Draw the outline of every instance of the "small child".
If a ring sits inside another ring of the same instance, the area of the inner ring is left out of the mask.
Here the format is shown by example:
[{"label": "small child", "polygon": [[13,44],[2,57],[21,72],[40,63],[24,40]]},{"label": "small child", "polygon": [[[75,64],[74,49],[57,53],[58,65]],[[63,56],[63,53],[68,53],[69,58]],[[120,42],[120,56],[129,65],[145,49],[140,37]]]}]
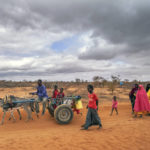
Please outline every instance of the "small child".
[{"label": "small child", "polygon": [[63,93],[63,88],[60,88],[60,91],[57,95],[57,101],[58,99],[57,103],[62,104],[63,104],[63,100],[65,96],[64,91]]},{"label": "small child", "polygon": [[112,115],[115,108],[115,110],[117,115],[118,115],[117,104],[118,106],[117,97],[115,96],[113,97],[112,106],[112,110],[110,115]]},{"label": "small child", "polygon": [[83,107],[81,99],[77,99],[79,100],[73,100],[73,111],[77,113],[78,114],[82,115],[82,111],[81,113],[80,110],[83,109]]},{"label": "small child", "polygon": [[63,88],[60,88],[60,92],[57,94],[57,98],[64,98],[65,95],[63,91]]},{"label": "small child", "polygon": [[102,126],[101,121],[99,116],[98,115],[98,99],[95,93],[93,92],[94,88],[92,85],[88,85],[87,89],[89,93],[88,94],[89,100],[88,107],[87,105],[88,110],[86,118],[86,120],[85,124],[80,127],[82,127],[81,130],[87,130],[90,126],[94,125],[98,125],[99,126],[99,130]]},{"label": "small child", "polygon": [[[56,84],[54,87],[54,90],[52,94],[52,97],[54,100],[56,104],[56,99],[58,95],[58,86]],[[57,106],[55,103],[53,107],[54,107],[54,110]]]},{"label": "small child", "polygon": [[58,92],[58,86],[56,85],[55,84],[53,93],[52,98],[57,98]]}]

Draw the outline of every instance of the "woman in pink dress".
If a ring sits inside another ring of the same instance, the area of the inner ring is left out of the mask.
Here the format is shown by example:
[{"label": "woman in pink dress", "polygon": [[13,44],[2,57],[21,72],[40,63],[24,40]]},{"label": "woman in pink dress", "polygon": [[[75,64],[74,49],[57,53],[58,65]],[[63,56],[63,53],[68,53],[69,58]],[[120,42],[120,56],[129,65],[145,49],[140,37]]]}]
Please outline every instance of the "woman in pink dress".
[{"label": "woman in pink dress", "polygon": [[135,114],[134,118],[135,116],[136,118],[139,113],[140,117],[142,117],[142,114],[145,112],[150,112],[150,106],[147,94],[143,86],[144,85],[139,85],[138,91],[137,91],[135,103],[134,108]]},{"label": "woman in pink dress", "polygon": [[112,110],[110,115],[112,115],[115,108],[115,110],[117,115],[118,115],[118,111],[117,106],[118,105],[117,98],[116,96],[113,97],[112,106]]}]

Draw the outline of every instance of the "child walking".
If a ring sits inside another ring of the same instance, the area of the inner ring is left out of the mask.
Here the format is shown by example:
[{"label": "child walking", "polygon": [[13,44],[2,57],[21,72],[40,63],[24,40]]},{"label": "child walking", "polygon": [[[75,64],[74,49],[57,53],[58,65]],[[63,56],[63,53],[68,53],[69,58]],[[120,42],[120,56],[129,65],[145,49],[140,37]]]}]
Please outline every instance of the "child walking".
[{"label": "child walking", "polygon": [[73,111],[77,113],[78,114],[82,115],[82,112],[79,111],[82,109],[83,109],[83,107],[81,99],[76,100],[75,98],[73,101]]},{"label": "child walking", "polygon": [[97,113],[98,109],[98,99],[96,95],[93,91],[94,89],[92,85],[88,85],[87,89],[89,93],[88,94],[89,100],[88,107],[87,105],[88,110],[86,118],[85,124],[80,127],[82,127],[81,130],[87,130],[90,126],[94,125],[98,125],[99,126],[99,130],[102,126],[101,121],[99,116],[98,115],[98,111]]},{"label": "child walking", "polygon": [[117,106],[118,105],[117,98],[116,96],[113,97],[112,106],[112,110],[110,115],[112,115],[115,108],[115,110],[117,115],[118,115],[118,111]]}]

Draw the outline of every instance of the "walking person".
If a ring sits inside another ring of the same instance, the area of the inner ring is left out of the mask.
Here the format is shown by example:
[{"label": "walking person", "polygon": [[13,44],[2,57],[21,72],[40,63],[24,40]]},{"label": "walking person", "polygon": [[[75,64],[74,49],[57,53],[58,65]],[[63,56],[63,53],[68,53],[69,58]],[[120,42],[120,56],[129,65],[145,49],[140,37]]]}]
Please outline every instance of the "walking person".
[{"label": "walking person", "polygon": [[88,85],[87,89],[89,93],[88,94],[89,100],[88,107],[87,105],[88,110],[86,118],[85,124],[80,127],[82,127],[81,130],[87,130],[90,126],[94,125],[98,125],[99,126],[99,130],[102,126],[101,121],[99,116],[98,115],[98,99],[95,93],[94,94],[94,89],[92,85]]},{"label": "walking person", "polygon": [[132,109],[132,113],[134,113],[134,107],[135,103],[136,95],[138,88],[138,84],[135,84],[129,94],[130,102],[131,100]]},{"label": "walking person", "polygon": [[133,117],[137,117],[139,115],[141,118],[145,112],[149,113],[150,111],[150,106],[147,94],[143,86],[144,85],[139,85],[139,86],[136,97],[134,109],[135,113],[135,116]]},{"label": "walking person", "polygon": [[113,97],[112,106],[112,110],[110,115],[112,115],[114,110],[115,109],[117,116],[118,114],[118,109],[117,108],[118,104],[117,97],[115,96]]}]

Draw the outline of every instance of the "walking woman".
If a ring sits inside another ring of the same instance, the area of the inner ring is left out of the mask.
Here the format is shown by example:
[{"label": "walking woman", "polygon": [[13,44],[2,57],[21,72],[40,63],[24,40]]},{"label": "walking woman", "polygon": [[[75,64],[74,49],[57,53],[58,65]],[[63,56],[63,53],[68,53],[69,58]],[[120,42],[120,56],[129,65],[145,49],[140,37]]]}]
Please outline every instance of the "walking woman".
[{"label": "walking woman", "polygon": [[137,91],[135,103],[134,107],[135,115],[134,117],[137,117],[139,115],[141,118],[144,112],[145,113],[150,112],[150,106],[147,94],[143,86],[144,85],[139,85],[138,91]]}]

